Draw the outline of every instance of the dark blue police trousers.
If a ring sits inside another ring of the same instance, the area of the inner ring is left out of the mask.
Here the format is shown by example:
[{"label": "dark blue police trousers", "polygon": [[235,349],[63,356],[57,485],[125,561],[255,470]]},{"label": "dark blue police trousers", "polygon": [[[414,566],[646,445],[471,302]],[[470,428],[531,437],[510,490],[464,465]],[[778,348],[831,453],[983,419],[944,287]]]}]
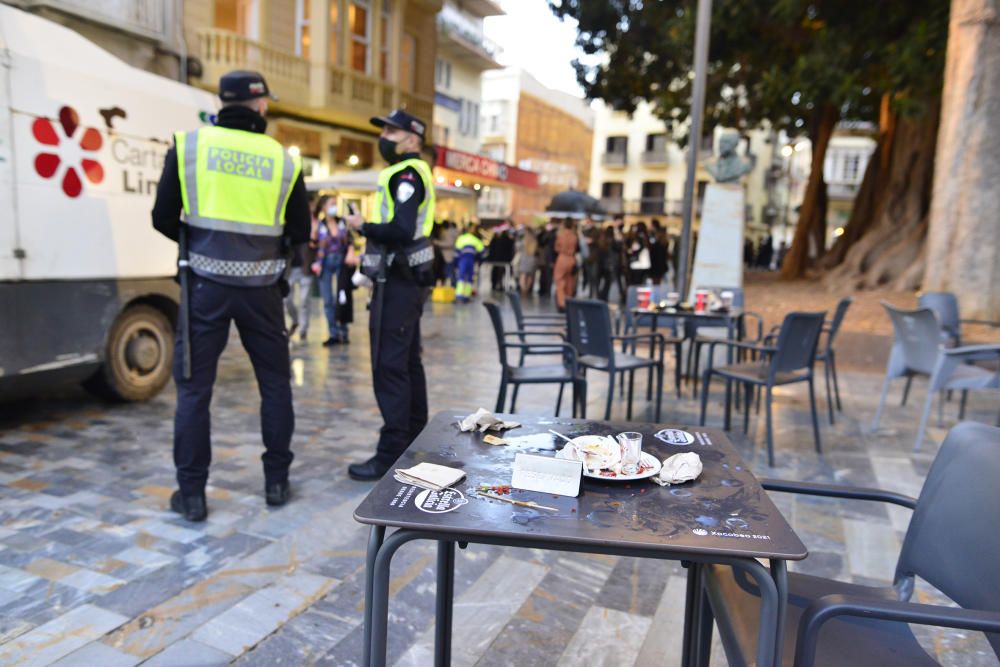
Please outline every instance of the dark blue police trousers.
[{"label": "dark blue police trousers", "polygon": [[210,406],[219,358],[227,343],[231,321],[235,321],[241,341],[251,360],[261,397],[260,410],[261,433],[265,450],[262,458],[266,483],[286,481],[293,456],[289,446],[295,426],[290,379],[290,361],[280,286],[236,288],[193,275],[190,288],[191,379],[182,379],[182,333],[178,332],[173,363],[173,374],[177,390],[174,438],[174,460],[180,489],[185,496],[203,493],[207,482],[211,457],[210,432]]}]

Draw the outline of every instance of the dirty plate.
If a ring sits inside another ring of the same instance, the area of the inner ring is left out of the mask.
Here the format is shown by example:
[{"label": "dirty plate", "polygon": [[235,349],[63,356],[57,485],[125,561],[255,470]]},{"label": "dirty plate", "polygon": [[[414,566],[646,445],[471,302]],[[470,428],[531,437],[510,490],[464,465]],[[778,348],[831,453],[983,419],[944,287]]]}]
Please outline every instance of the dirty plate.
[{"label": "dirty plate", "polygon": [[642,452],[640,459],[640,467],[637,473],[633,475],[626,475],[617,473],[612,469],[594,470],[594,471],[584,468],[583,475],[586,477],[611,481],[630,481],[646,479],[652,477],[660,472],[662,465],[660,461],[652,455],[646,452]]}]

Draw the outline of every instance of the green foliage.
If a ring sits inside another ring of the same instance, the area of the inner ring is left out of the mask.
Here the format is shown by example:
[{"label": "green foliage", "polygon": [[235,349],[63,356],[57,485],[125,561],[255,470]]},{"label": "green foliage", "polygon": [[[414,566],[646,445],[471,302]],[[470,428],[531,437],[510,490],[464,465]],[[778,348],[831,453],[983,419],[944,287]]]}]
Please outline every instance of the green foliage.
[{"label": "green foliage", "polygon": [[[881,96],[888,93],[901,112],[921,112],[920,101],[937,94],[941,85],[949,8],[947,0],[714,0],[706,98],[706,127],[719,124],[746,130],[766,120],[792,134],[807,133],[823,105],[836,108],[841,118],[876,121]],[[677,137],[684,134],[690,103],[697,0],[547,0],[557,17],[578,21],[578,44],[585,53],[604,56],[597,66],[574,61],[578,79],[590,99],[601,99],[614,108],[632,113],[641,100],[649,100]]]}]

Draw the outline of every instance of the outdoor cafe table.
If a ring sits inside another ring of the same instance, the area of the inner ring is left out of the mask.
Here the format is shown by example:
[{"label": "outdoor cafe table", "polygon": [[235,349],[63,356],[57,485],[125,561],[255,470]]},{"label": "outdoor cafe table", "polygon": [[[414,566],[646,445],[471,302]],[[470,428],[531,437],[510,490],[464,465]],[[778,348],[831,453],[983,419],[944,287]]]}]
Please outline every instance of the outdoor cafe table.
[{"label": "outdoor cafe table", "polygon": [[[472,543],[649,558],[681,560],[688,566],[682,664],[693,664],[709,626],[699,627],[703,613],[702,566],[715,562],[745,570],[761,590],[761,625],[757,665],[780,664],[781,631],[787,598],[787,560],[801,560],[808,552],[721,430],[699,427],[677,427],[693,436],[691,445],[669,444],[655,436],[662,426],[512,415],[502,417],[523,424],[502,434],[510,446],[486,445],[480,432],[463,433],[456,424],[468,411],[450,410],[437,414],[392,468],[408,468],[425,461],[463,469],[467,478],[444,492],[428,491],[395,481],[392,470],[383,477],[355,511],[355,520],[372,526],[367,554],[364,665],[386,665],[390,564],[397,549],[408,541],[419,539],[438,541],[435,641],[435,665],[447,665],[450,661],[455,546]],[[663,488],[648,480],[620,482],[583,478],[578,498],[515,490],[511,497],[551,507],[558,511],[526,508],[478,496],[474,490],[481,484],[509,484],[515,453],[551,455],[565,443],[547,431],[551,428],[570,437],[587,434],[611,435],[628,430],[643,433],[643,450],[662,460],[674,453],[698,452],[705,468],[697,481]],[[756,558],[770,559],[770,569],[761,565]],[[386,536],[386,527],[397,530]]]}]

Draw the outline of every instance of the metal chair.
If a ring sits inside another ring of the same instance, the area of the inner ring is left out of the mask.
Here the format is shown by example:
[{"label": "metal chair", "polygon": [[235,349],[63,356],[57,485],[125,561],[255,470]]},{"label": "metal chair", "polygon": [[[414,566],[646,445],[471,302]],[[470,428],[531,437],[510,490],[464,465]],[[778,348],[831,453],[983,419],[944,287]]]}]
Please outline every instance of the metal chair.
[{"label": "metal chair", "polygon": [[[515,321],[516,331],[525,332],[520,335],[520,343],[527,343],[525,336],[531,331],[554,333],[565,333],[565,316],[560,314],[524,315],[520,295],[515,291],[507,293],[508,298]],[[526,356],[532,354],[547,354],[543,351],[539,352],[529,347],[521,348],[518,365],[523,367]]]},{"label": "metal chair", "polygon": [[842,411],[838,379],[836,371],[834,341],[848,309],[853,301],[853,297],[846,297],[838,303],[832,320],[823,326],[823,332],[827,335],[816,359],[824,364],[825,383],[830,425],[834,424],[833,394],[831,394],[831,377],[833,390],[835,394],[837,411]]},{"label": "metal chair", "polygon": [[[744,433],[748,430],[749,415],[753,386],[765,389],[768,465],[774,467],[773,448],[772,387],[801,382],[808,383],[816,452],[821,454],[821,446],[813,380],[817,346],[826,313],[815,313],[791,313],[786,316],[777,337],[776,345],[768,346],[745,342],[716,339],[709,342],[708,365],[704,373],[701,401],[700,424],[705,425],[710,380],[714,374],[726,379],[725,421],[724,428],[729,431],[731,423],[731,381],[742,382],[746,390],[744,410]],[[770,359],[713,367],[714,345],[725,345],[740,349],[753,351]]]},{"label": "metal chair", "polygon": [[[613,336],[609,308],[606,302],[594,300],[566,299],[567,334],[569,342],[578,353],[578,363],[583,370],[592,369],[608,373],[608,392],[604,419],[610,419],[616,373],[629,373],[627,419],[632,419],[632,404],[634,384],[634,372],[639,369],[650,368],[656,370],[655,423],[660,421],[663,378],[663,364],[665,340],[660,333],[638,334],[623,336]],[[615,350],[615,341],[634,342],[648,338],[659,350],[659,359],[643,358]]]},{"label": "metal chair", "polygon": [[[638,307],[638,290],[641,286],[628,286],[626,294],[626,305],[619,312],[615,322],[615,333],[626,335],[638,334],[640,327],[660,326],[661,322],[665,322],[670,334],[664,336],[665,343],[673,347],[675,357],[674,376],[677,398],[681,398],[681,370],[683,355],[682,349],[683,339],[678,333],[680,318],[672,314],[656,313],[633,314],[632,310]],[[663,284],[643,287],[651,290],[651,302],[657,303],[665,299],[668,293],[673,290],[672,285]],[[652,371],[647,383],[647,400],[652,399]],[[621,352],[629,352],[629,341],[622,341]],[[655,350],[651,341],[649,353],[650,358],[655,358]],[[637,354],[636,345],[631,344],[631,354]]]},{"label": "metal chair", "polygon": [[[938,665],[919,644],[908,624],[931,625],[985,632],[995,654],[1000,654],[1000,591],[1000,533],[993,529],[1000,521],[1000,428],[965,422],[953,428],[937,454],[918,499],[880,490],[803,482],[761,480],[766,490],[835,498],[886,502],[914,510],[898,557],[893,586],[867,586],[796,573],[788,574],[788,599],[784,627],[777,632],[784,666]],[[730,665],[752,665],[759,624],[759,591],[754,583],[728,566],[707,566],[703,571],[703,603],[696,651],[702,664],[708,664],[713,615]],[[912,602],[915,577],[920,577],[960,606],[956,607]]]},{"label": "metal chair", "polygon": [[[572,417],[586,418],[586,380],[579,365],[575,349],[566,342],[561,333],[548,332],[505,331],[499,305],[491,301],[484,301],[483,305],[489,314],[495,332],[501,365],[501,380],[495,411],[504,412],[508,385],[513,385],[514,391],[511,401],[510,412],[515,412],[518,387],[522,384],[560,384],[554,416],[559,416],[564,387],[568,383],[573,385],[573,402]],[[521,350],[529,348],[545,354],[561,354],[562,358],[560,363],[523,366],[514,366],[508,362],[507,351],[512,349]],[[545,336],[558,338],[558,342],[528,343],[507,341],[512,336]]]},{"label": "metal chair", "polygon": [[[710,343],[718,337],[698,335],[698,329],[717,329],[724,328],[717,324],[701,322],[696,318],[687,318],[684,322],[684,338],[690,340],[687,362],[687,376],[692,380],[692,397],[696,398],[698,394],[698,370],[700,366],[700,355],[702,346]],[[747,332],[746,319],[755,319],[757,334],[753,342],[761,342],[763,333],[763,317],[757,313],[750,311],[744,311],[736,324],[736,340],[746,340]],[[699,286],[696,290],[702,290],[714,292],[718,294],[724,291],[733,292],[733,308],[739,310],[745,308],[745,293],[742,287]]]},{"label": "metal chair", "polygon": [[955,389],[964,390],[993,389],[1000,388],[1000,371],[975,366],[974,362],[1000,359],[1000,345],[976,345],[945,348],[942,343],[946,336],[931,308],[911,310],[898,309],[883,301],[883,305],[892,321],[895,336],[888,362],[880,400],[873,424],[873,430],[878,428],[892,378],[928,376],[929,384],[914,449],[921,447],[925,434],[933,397],[936,392]]}]

